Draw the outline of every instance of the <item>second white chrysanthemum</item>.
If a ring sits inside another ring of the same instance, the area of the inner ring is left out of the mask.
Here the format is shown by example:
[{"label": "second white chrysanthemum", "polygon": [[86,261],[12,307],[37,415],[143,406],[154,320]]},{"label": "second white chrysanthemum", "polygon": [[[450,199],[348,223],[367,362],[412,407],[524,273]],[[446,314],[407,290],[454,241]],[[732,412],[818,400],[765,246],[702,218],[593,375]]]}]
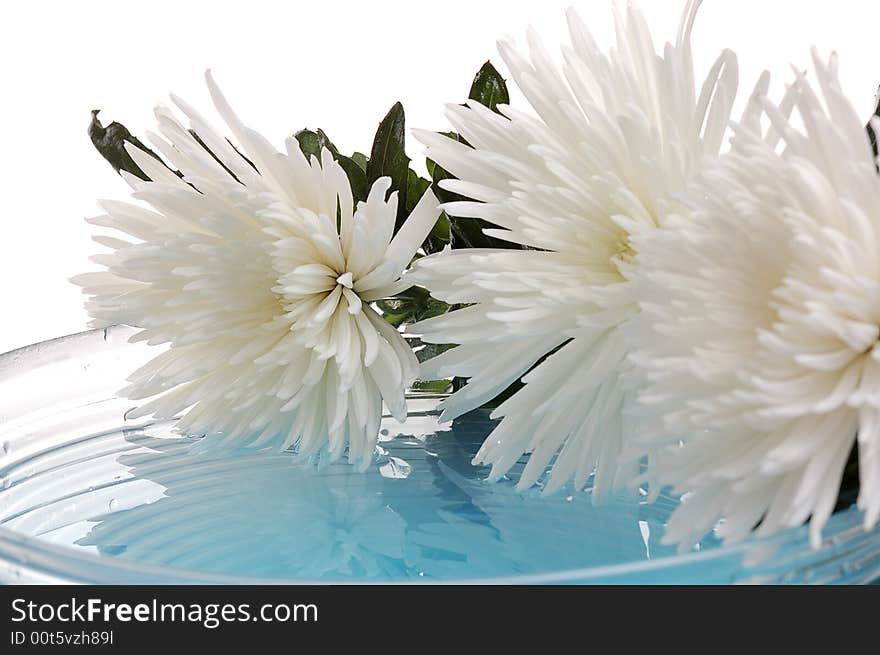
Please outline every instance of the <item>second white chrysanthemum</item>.
[{"label": "second white chrysanthemum", "polygon": [[772,139],[783,136],[784,154],[760,135],[759,124],[741,126],[732,152],[704,175],[688,194],[688,211],[650,239],[638,240],[640,259],[638,278],[642,312],[633,325],[634,358],[646,384],[640,397],[655,419],[639,429],[641,451],[650,454],[647,478],[658,488],[669,485],[688,496],[669,522],[665,539],[687,548],[722,520],[716,532],[726,540],[737,540],[751,533],[766,534],[810,520],[813,545],[820,544],[821,529],[836,506],[844,467],[856,442],[860,473],[859,507],[865,512],[865,527],[874,526],[880,517],[880,181],[864,125],[840,89],[834,57],[828,66],[814,56],[821,100],[802,78],[789,91],[805,129],[795,130],[779,107],[767,104]]},{"label": "second white chrysanthemum", "polygon": [[491,464],[495,478],[507,472],[524,453],[532,453],[519,481],[521,489],[535,483],[555,461],[545,489],[551,491],[570,481],[582,488],[593,473],[596,498],[628,480],[632,470],[617,470],[624,430],[624,408],[631,402],[622,380],[628,366],[621,326],[637,309],[629,282],[634,254],[632,236],[661,225],[674,202],[670,195],[682,190],[706,158],[716,158],[722,146],[737,85],[737,62],[732,52],[724,51],[697,93],[689,38],[699,1],[687,4],[677,41],[658,55],[643,16],[633,8],[617,20],[617,48],[608,55],[599,50],[581,19],[571,10],[568,15],[572,46],[564,49],[565,64],[561,72],[530,31],[530,62],[506,42],[500,44],[501,56],[538,116],[533,117],[503,106],[499,115],[475,102],[449,108],[448,117],[467,144],[437,134],[420,132],[429,156],[459,179],[444,181],[443,187],[473,200],[446,205],[450,215],[481,218],[499,228],[487,231],[495,237],[525,246],[525,250],[453,250],[419,260],[414,275],[437,299],[469,306],[414,326],[427,342],[458,344],[424,365],[424,376],[466,376],[468,383],[443,404],[450,419],[487,402],[521,378],[526,385],[496,409],[494,416],[504,418],[478,452],[474,462]]},{"label": "second white chrysanthemum", "polygon": [[75,279],[91,297],[87,306],[97,325],[120,323],[141,329],[135,339],[171,346],[131,376],[126,396],[147,401],[135,414],[169,418],[184,413],[178,425],[188,432],[212,435],[207,444],[294,447],[304,456],[326,454],[332,461],[347,453],[349,460],[363,466],[371,462],[384,404],[400,420],[406,420],[405,388],[417,375],[418,363],[406,341],[369,304],[407,288],[400,276],[438,218],[437,201],[429,190],[393,239],[398,200],[387,177],[376,180],[366,201],[355,206],[347,174],[326,150],[308,162],[296,140],[290,137],[282,154],[235,116],[209,75],[208,84],[215,103],[243,152],[239,152],[183,101],[174,100],[191,121],[192,133],[165,108],[156,109],[161,136],[151,137],[157,149],[182,173],[180,178],[151,156],[132,146],[128,152],[152,181],[145,182],[129,176],[135,198],[151,206],[104,202],[105,215],[92,222],[123,232],[129,239],[97,237],[111,252],[94,258],[107,269]]}]

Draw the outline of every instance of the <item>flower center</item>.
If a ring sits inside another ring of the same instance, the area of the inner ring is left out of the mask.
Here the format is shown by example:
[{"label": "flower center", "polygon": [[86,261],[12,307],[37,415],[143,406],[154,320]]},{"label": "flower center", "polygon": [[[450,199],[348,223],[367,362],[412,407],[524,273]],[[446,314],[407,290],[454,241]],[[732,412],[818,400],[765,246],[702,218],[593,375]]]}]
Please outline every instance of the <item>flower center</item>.
[{"label": "flower center", "polygon": [[334,290],[341,290],[341,297],[344,298],[348,305],[348,310],[350,314],[354,315],[359,313],[362,309],[362,302],[357,294],[353,289],[354,280],[352,272],[348,271],[339,275],[336,279],[337,286]]},{"label": "flower center", "polygon": [[621,263],[632,264],[636,254],[630,243],[628,235],[625,235],[617,241],[614,247],[614,251],[611,258],[612,262],[617,263]]}]

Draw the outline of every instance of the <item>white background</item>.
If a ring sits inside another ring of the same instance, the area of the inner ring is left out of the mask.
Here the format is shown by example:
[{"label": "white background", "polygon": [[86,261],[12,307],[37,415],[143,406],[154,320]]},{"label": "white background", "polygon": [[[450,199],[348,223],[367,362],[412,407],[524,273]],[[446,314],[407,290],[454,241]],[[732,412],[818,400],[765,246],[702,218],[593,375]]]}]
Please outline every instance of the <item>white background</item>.
[{"label": "white background", "polygon": [[[209,66],[242,118],[280,146],[285,136],[302,127],[322,127],[342,150],[368,150],[377,123],[396,99],[404,101],[409,126],[443,129],[442,103],[462,101],[481,62],[495,55],[495,39],[508,33],[523,42],[526,25],[533,24],[554,53],[565,34],[563,10],[571,1],[456,0],[408,1],[238,1],[42,2],[6,2],[0,27],[0,77],[2,81],[0,181],[0,352],[86,328],[79,291],[66,278],[94,267],[87,257],[98,250],[82,217],[96,214],[96,198],[124,198],[128,188],[91,147],[86,132],[90,109],[101,107],[104,121],[121,120],[138,135],[152,126],[152,107],[173,91],[210,114],[202,73]],[[731,47],[740,55],[741,85],[750,88],[763,68],[773,71],[776,91],[791,78],[791,64],[808,68],[810,46],[841,53],[843,85],[864,117],[870,116],[880,72],[877,44],[880,4],[863,0],[808,1],[803,0],[706,0],[697,21],[694,44],[698,73],[705,72],[722,47]],[[641,4],[658,42],[674,39],[683,0],[644,0]],[[612,0],[588,0],[575,4],[601,44],[611,43]],[[412,158],[420,156],[417,142],[408,146]]]}]

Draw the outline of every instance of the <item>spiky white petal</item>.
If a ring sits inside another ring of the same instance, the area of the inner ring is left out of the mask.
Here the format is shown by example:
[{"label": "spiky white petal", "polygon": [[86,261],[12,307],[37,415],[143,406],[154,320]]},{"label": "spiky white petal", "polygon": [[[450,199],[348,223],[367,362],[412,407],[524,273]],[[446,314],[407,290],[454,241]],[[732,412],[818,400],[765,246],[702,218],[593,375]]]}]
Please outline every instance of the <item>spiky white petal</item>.
[{"label": "spiky white petal", "polygon": [[289,138],[282,154],[237,118],[208,73],[208,85],[215,104],[243,153],[237,150],[184,101],[172,98],[210,153],[165,106],[155,109],[160,135],[150,135],[155,148],[184,175],[181,179],[137,147],[128,151],[152,181],[146,183],[129,176],[134,198],[150,206],[104,201],[105,214],[91,222],[123,232],[129,239],[96,238],[112,251],[93,258],[106,269],[74,279],[90,297],[87,307],[96,324],[122,323],[141,329],[135,339],[171,346],[131,376],[126,396],[146,401],[135,414],[169,418],[183,413],[178,427],[189,432],[213,435],[208,445],[295,447],[305,457],[324,453],[333,461],[347,452],[348,460],[365,467],[371,460],[382,414],[382,401],[400,421],[406,417],[404,391],[417,374],[418,363],[404,339],[368,303],[407,288],[400,276],[438,217],[437,199],[427,191],[401,230],[392,239],[398,200],[387,177],[376,180],[366,201],[355,206],[347,176],[327,150],[307,161],[295,139]]},{"label": "spiky white petal", "polygon": [[659,419],[642,429],[640,439],[651,455],[648,478],[657,486],[670,485],[691,493],[669,522],[666,539],[687,547],[723,519],[717,533],[731,541],[752,533],[767,534],[811,519],[811,540],[818,546],[822,528],[835,506],[844,467],[853,445],[858,442],[860,474],[859,506],[865,511],[865,527],[875,526],[880,515],[880,198],[880,183],[864,126],[840,89],[834,57],[827,65],[814,54],[820,96],[801,78],[789,91],[805,129],[794,129],[784,115],[790,107],[765,104],[776,135],[781,135],[786,149],[781,154],[749,125],[740,128],[731,153],[722,158],[688,193],[689,215],[671,220],[653,239],[638,240],[641,316],[632,323],[635,357],[646,383],[641,399]]},{"label": "spiky white petal", "polygon": [[419,132],[430,157],[459,179],[444,182],[444,187],[474,200],[450,203],[445,209],[452,215],[481,218],[499,227],[486,232],[533,250],[465,250],[446,252],[419,260],[414,275],[437,299],[471,306],[421,323],[414,328],[428,342],[460,344],[426,365],[424,375],[456,375],[470,378],[468,384],[445,402],[447,418],[455,417],[491,399],[522,376],[526,386],[499,407],[494,416],[504,418],[476,456],[475,463],[491,463],[493,477],[503,475],[523,453],[532,453],[519,487],[532,485],[557,458],[546,488],[551,491],[571,480],[580,488],[597,469],[594,490],[598,498],[631,473],[616,470],[623,430],[622,410],[630,401],[620,377],[626,372],[625,344],[619,328],[636,309],[629,282],[633,235],[660,226],[673,203],[670,195],[682,190],[704,159],[718,156],[737,86],[737,65],[733,52],[722,53],[699,92],[695,87],[689,34],[699,2],[691,1],[686,7],[677,41],[658,55],[643,17],[634,7],[617,17],[617,47],[608,54],[601,52],[575,11],[567,12],[572,45],[563,49],[564,64],[560,72],[533,32],[528,33],[530,60],[522,56],[506,41],[499,45],[501,56],[538,116],[531,116],[503,106],[499,115],[477,103],[447,108],[449,120],[470,146],[434,133]]}]

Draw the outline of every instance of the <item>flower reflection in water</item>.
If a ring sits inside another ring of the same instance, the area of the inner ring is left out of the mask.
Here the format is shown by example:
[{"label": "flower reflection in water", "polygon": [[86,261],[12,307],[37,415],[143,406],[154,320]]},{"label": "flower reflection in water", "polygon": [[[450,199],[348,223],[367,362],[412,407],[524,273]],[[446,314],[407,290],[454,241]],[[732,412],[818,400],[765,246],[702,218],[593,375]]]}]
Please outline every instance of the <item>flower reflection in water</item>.
[{"label": "flower reflection in water", "polygon": [[375,461],[365,474],[343,464],[328,464],[319,470],[299,464],[293,454],[247,451],[220,453],[196,447],[201,441],[177,434],[173,420],[97,433],[29,459],[13,471],[14,484],[0,495],[0,525],[41,539],[141,565],[161,566],[207,574],[324,581],[451,580],[536,574],[641,560],[664,553],[661,547],[642,538],[647,525],[652,539],[661,533],[663,513],[641,504],[636,497],[622,497],[595,508],[586,492],[541,497],[538,488],[520,494],[514,487],[521,464],[511,471],[511,480],[487,483],[487,469],[471,466],[472,456],[495,424],[479,411],[457,420],[453,428],[437,423],[434,398],[416,402],[405,425],[386,417]]}]

